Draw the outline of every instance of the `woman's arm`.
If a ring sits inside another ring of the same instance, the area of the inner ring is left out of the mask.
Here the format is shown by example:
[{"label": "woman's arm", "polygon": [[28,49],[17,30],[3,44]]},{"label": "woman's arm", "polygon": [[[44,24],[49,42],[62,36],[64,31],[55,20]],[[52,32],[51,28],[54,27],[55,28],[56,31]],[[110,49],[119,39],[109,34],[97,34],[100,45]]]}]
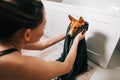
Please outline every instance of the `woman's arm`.
[{"label": "woman's arm", "polygon": [[24,49],[38,50],[42,50],[49,47],[50,46],[51,46],[57,43],[65,38],[66,34],[65,33],[60,35],[59,35],[52,38],[50,38],[46,40],[41,41],[36,43],[30,44],[25,45]]},{"label": "woman's arm", "polygon": [[71,69],[73,65],[76,58],[77,53],[77,49],[79,41],[84,38],[85,34],[85,32],[82,36],[82,33],[79,33],[76,37],[73,43],[73,45],[72,45],[70,50],[64,62],[52,61],[47,61],[37,58],[35,58],[27,59],[28,62],[24,65],[27,71],[26,71],[27,73],[25,74],[32,75],[28,78],[32,77],[37,78],[39,78],[35,80],[49,80],[58,76],[68,73]]}]

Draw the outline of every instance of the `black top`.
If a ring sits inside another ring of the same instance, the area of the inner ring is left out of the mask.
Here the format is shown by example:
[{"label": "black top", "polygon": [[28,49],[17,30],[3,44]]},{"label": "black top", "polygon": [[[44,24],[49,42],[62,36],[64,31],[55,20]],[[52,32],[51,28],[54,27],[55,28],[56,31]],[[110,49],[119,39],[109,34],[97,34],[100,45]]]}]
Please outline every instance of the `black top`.
[{"label": "black top", "polygon": [[11,48],[3,51],[0,51],[0,56],[1,56],[12,53],[12,52],[17,51],[19,51],[15,48]]}]

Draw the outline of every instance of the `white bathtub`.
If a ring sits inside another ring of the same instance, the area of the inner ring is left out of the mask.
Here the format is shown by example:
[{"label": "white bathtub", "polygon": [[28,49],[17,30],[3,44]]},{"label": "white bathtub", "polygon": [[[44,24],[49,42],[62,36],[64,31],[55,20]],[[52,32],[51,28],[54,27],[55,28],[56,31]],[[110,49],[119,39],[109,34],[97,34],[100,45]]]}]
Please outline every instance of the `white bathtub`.
[{"label": "white bathtub", "polygon": [[[71,15],[75,17],[76,18],[80,18],[78,17],[83,16],[85,20],[89,22],[89,29],[86,36],[87,43],[88,47],[88,51],[89,59],[90,59],[97,63],[101,66],[105,68],[108,66],[110,60],[112,55],[114,52],[116,46],[120,37],[120,11],[118,5],[116,5],[116,7],[113,5],[106,5],[106,8],[103,7],[104,6],[101,7],[96,4],[94,6],[90,5],[92,4],[92,2],[85,2],[86,1],[87,0],[82,0],[86,3],[84,4],[80,3],[80,5],[76,2],[75,1],[80,1],[81,3],[81,0],[64,0],[64,1],[60,3],[45,1],[43,1],[46,9],[47,20],[46,31],[46,35],[50,37],[54,35],[56,35],[65,32],[67,27],[70,22],[67,16],[70,14]],[[72,1],[74,1],[75,2],[73,4]],[[92,1],[96,1],[96,2],[98,1],[94,0]],[[104,8],[102,10],[102,7]],[[113,9],[110,8],[112,7]],[[71,5],[72,4],[74,5]],[[97,7],[94,7],[95,6]]]},{"label": "white bathtub", "polygon": [[82,6],[86,7],[99,9],[106,10],[119,10],[120,7],[119,3],[120,5],[120,0],[63,0],[62,3],[70,4],[73,5]]}]

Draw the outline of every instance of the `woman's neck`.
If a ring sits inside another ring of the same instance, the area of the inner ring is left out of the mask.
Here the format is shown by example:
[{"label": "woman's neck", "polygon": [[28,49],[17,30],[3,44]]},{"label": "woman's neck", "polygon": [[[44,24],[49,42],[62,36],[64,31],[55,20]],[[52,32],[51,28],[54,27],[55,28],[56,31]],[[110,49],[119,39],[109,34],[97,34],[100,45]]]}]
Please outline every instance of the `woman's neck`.
[{"label": "woman's neck", "polygon": [[14,44],[16,43],[12,44],[6,44],[0,43],[0,51],[6,50],[12,48],[16,48],[19,52],[20,50],[21,52],[22,46]]}]

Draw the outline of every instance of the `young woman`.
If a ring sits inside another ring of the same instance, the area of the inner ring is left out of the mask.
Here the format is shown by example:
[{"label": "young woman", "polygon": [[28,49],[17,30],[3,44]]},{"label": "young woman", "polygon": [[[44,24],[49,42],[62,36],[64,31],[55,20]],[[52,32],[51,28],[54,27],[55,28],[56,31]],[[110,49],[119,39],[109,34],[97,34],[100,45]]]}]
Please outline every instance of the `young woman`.
[{"label": "young woman", "polygon": [[[39,0],[0,0],[0,80],[49,80],[58,76],[68,73],[71,69],[71,68],[74,63],[76,57],[78,42],[84,38],[85,36],[85,32],[84,34],[80,33],[77,35],[69,52],[64,62],[52,61],[46,61],[40,58],[35,57],[23,56],[21,52],[22,49],[25,48],[30,49],[34,49],[41,50],[46,48],[64,39],[65,38],[65,34],[58,35],[57,37],[54,37],[45,41],[41,41],[40,40],[44,33],[44,30],[46,22],[46,17],[44,7],[41,1]],[[41,42],[37,43],[39,41]]]}]

